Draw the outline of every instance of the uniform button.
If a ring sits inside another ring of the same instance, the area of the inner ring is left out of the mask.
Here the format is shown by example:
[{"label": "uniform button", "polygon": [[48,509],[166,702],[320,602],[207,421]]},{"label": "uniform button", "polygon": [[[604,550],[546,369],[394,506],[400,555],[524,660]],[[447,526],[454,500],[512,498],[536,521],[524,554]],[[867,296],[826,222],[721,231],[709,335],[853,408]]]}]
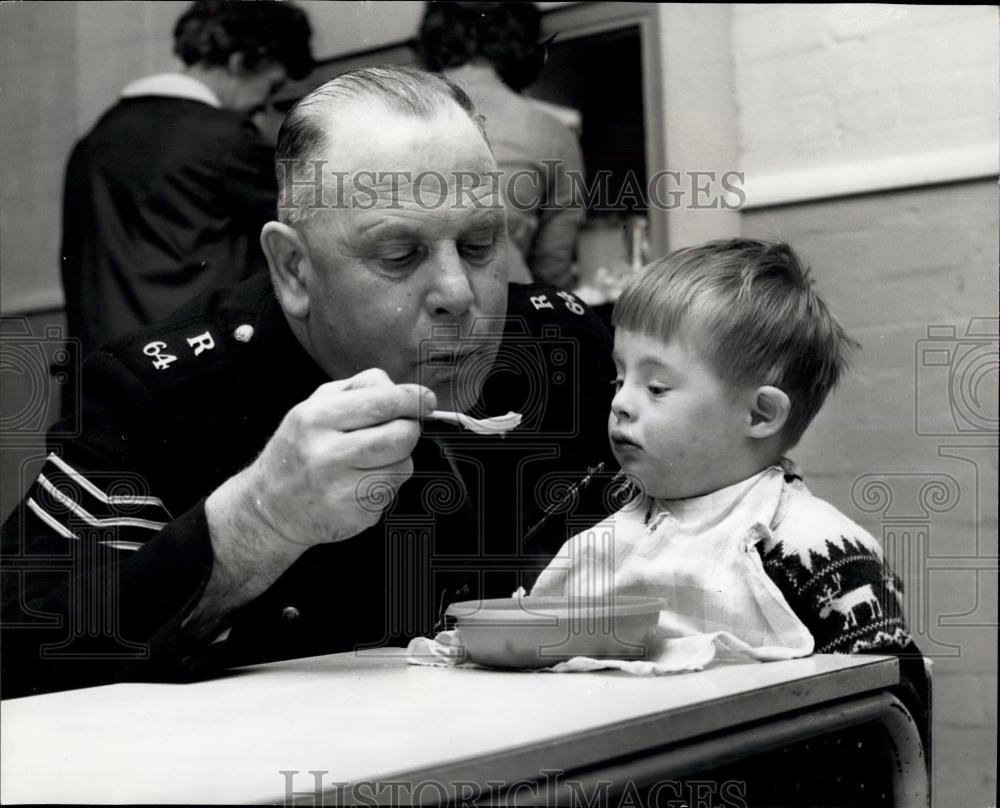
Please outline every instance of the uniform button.
[{"label": "uniform button", "polygon": [[245,343],[250,341],[254,334],[254,329],[252,325],[248,324],[242,324],[235,329],[234,334],[235,339],[239,342]]},{"label": "uniform button", "polygon": [[282,609],[281,615],[284,620],[289,621],[293,621],[298,620],[301,615],[300,610],[293,606],[287,606]]}]

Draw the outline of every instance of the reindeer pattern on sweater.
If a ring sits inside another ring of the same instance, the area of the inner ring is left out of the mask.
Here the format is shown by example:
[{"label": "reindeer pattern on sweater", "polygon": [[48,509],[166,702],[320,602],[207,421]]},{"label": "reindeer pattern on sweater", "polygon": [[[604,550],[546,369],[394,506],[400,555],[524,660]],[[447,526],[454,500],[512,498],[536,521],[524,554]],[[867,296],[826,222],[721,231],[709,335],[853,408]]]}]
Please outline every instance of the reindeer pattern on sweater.
[{"label": "reindeer pattern on sweater", "polygon": [[795,472],[787,473],[783,497],[769,536],[759,548],[766,571],[782,592],[788,603],[814,636],[816,653],[896,653],[913,647],[902,610],[902,583],[885,561],[879,544],[870,534],[828,503],[812,495]]}]

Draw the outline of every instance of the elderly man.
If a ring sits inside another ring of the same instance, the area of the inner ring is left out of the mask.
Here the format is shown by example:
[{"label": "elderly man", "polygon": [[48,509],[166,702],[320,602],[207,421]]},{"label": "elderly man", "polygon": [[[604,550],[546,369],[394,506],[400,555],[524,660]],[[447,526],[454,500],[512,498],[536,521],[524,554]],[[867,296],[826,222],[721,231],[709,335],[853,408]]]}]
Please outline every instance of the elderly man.
[{"label": "elderly man", "polygon": [[[112,681],[188,677],[225,665],[389,645],[432,631],[442,605],[450,600],[509,595],[581,522],[526,534],[573,481],[610,456],[604,437],[612,374],[609,337],[597,318],[570,294],[539,285],[507,287],[504,210],[496,204],[494,160],[465,93],[443,78],[403,68],[367,68],[342,75],[309,95],[292,111],[278,139],[279,179],[286,187],[280,217],[262,230],[271,279],[260,277],[202,298],[157,328],[123,339],[92,355],[84,366],[83,436],[59,445],[4,529],[3,694],[15,695]],[[505,437],[475,434],[427,419],[434,409],[460,410],[479,416],[521,411],[524,423]]]}]

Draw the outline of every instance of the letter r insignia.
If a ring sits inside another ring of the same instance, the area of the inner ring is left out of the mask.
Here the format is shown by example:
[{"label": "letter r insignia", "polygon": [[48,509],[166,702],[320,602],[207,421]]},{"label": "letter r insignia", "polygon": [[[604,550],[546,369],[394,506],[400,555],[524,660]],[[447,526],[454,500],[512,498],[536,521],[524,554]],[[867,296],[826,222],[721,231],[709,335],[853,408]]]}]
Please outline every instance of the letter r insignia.
[{"label": "letter r insignia", "polygon": [[197,356],[207,350],[214,349],[215,345],[214,341],[210,333],[207,331],[203,333],[187,339],[188,344],[194,348],[194,355]]}]

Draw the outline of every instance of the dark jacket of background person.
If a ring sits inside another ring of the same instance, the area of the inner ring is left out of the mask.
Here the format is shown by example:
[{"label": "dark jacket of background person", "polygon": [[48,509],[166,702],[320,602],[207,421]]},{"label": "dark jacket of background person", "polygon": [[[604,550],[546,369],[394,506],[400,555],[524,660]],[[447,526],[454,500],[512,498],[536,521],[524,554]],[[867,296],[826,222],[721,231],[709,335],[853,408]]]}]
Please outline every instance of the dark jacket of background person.
[{"label": "dark jacket of background person", "polygon": [[69,333],[81,340],[84,355],[113,337],[159,320],[206,289],[235,282],[267,267],[258,242],[261,226],[274,216],[277,189],[273,171],[273,152],[244,114],[188,98],[149,95],[122,99],[74,149],[67,168],[63,220],[62,270]]},{"label": "dark jacket of background person", "polygon": [[576,137],[562,122],[517,94],[535,81],[544,64],[545,48],[537,42],[540,34],[540,13],[533,3],[471,2],[429,2],[418,37],[417,50],[428,69],[443,73],[467,92],[484,118],[486,132],[501,172],[501,189],[507,209],[508,227],[514,250],[510,250],[510,280],[521,282],[536,280],[567,290],[574,288],[573,260],[578,231],[584,220],[584,209],[574,202],[573,188],[566,176],[567,171],[579,172],[582,180],[583,159]]},{"label": "dark jacket of background person", "polygon": [[272,149],[249,120],[287,80],[305,77],[314,65],[310,48],[311,28],[304,12],[290,2],[197,0],[177,19],[173,34],[173,52],[185,66],[183,72],[146,77],[126,87],[119,101],[72,150],[65,178],[61,269],[70,337],[81,339],[84,356],[109,339],[156,321],[208,289],[238,281],[266,267],[258,239],[262,225],[275,216],[276,194]]}]

